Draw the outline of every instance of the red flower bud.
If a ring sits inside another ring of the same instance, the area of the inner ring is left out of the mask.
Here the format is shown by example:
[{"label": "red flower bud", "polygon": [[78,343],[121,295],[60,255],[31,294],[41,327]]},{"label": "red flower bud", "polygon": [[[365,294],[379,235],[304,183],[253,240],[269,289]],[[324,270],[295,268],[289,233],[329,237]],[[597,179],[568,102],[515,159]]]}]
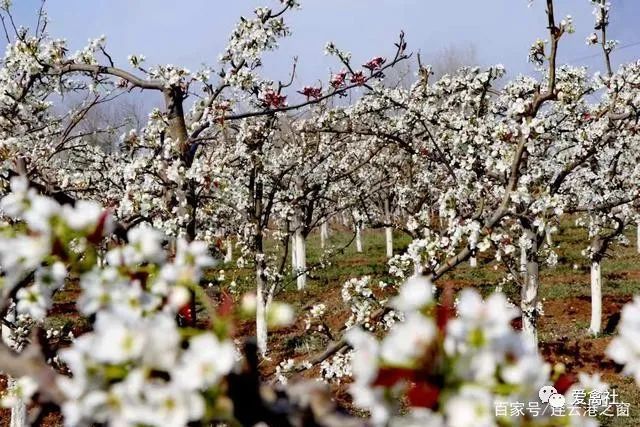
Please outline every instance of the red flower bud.
[{"label": "red flower bud", "polygon": [[286,96],[278,93],[271,89],[267,89],[262,96],[262,101],[265,107],[276,108],[274,109],[282,108],[286,106]]},{"label": "red flower bud", "polygon": [[333,75],[330,80],[330,83],[333,88],[337,89],[343,86],[345,82],[347,74],[347,70],[343,70],[337,74]]},{"label": "red flower bud", "polygon": [[359,72],[354,73],[351,78],[351,83],[355,84],[360,86],[365,84],[366,80],[366,79],[363,72],[361,71],[357,71]]},{"label": "red flower bud", "polygon": [[322,88],[318,88],[306,86],[302,89],[302,91],[297,92],[307,97],[307,99],[313,98],[316,99],[320,98],[322,95]]}]

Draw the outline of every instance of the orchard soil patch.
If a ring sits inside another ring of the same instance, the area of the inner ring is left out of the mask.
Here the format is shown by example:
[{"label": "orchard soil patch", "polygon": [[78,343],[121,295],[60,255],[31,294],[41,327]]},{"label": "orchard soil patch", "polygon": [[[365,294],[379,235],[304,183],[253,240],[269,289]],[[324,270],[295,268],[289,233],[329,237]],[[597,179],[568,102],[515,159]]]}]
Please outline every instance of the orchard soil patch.
[{"label": "orchard soil patch", "polygon": [[603,322],[604,334],[599,337],[592,337],[587,330],[589,323],[591,312],[589,295],[572,298],[547,300],[544,304],[544,314],[540,322],[540,331],[549,337],[541,343],[541,350],[546,359],[552,363],[560,362],[565,364],[568,372],[602,372],[608,374],[618,374],[619,368],[605,354],[605,350],[611,339],[616,327],[622,307],[632,299],[630,296],[604,295],[603,300]]}]

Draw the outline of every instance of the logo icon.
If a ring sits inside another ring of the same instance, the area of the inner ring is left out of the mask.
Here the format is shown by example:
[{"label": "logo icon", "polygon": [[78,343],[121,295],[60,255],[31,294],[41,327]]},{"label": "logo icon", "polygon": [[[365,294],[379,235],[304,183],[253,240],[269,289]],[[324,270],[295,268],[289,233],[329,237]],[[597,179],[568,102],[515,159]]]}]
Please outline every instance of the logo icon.
[{"label": "logo icon", "polygon": [[565,406],[565,397],[557,392],[557,390],[552,386],[543,386],[539,391],[539,397],[542,403],[547,403],[553,408],[561,408]]},{"label": "logo icon", "polygon": [[552,386],[543,386],[539,391],[539,397],[542,403],[548,403],[549,399],[552,395],[557,394],[557,390]]}]

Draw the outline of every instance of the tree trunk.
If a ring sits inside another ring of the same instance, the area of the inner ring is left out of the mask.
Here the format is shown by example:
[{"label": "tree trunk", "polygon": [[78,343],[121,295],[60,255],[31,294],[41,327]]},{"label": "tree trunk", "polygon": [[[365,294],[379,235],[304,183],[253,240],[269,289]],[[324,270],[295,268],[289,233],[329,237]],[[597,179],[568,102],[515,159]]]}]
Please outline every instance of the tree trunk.
[{"label": "tree trunk", "polygon": [[356,252],[358,253],[362,253],[363,251],[362,238],[362,233],[361,231],[362,227],[360,223],[359,222],[356,226]]},{"label": "tree trunk", "polygon": [[292,271],[295,275],[298,270],[297,253],[297,249],[296,232],[294,232],[294,233],[291,237],[291,261]]},{"label": "tree trunk", "polygon": [[593,335],[598,335],[601,333],[602,311],[602,285],[601,262],[594,260],[591,266],[591,321],[589,329]]},{"label": "tree trunk", "polygon": [[386,253],[387,258],[393,258],[393,230],[391,226],[390,227],[391,221],[391,215],[389,199],[385,198],[384,202],[384,206],[385,220],[387,224],[385,228]]},{"label": "tree trunk", "polygon": [[386,252],[387,259],[388,258],[392,258],[393,256],[393,229],[390,227],[385,227]]},{"label": "tree trunk", "polygon": [[267,322],[266,316],[267,312],[265,293],[264,269],[264,265],[262,261],[256,257],[256,335],[258,351],[263,357],[266,356],[267,350],[267,341],[268,337]]},{"label": "tree trunk", "polygon": [[471,256],[469,261],[472,268],[476,268],[477,266],[477,245],[479,237],[479,231],[475,230],[477,231],[473,231],[470,239],[470,243],[469,245],[471,252]]},{"label": "tree trunk", "polygon": [[552,235],[551,231],[549,227],[546,227],[545,230],[545,236],[546,242],[549,247],[553,247],[553,242]]},{"label": "tree trunk", "polygon": [[328,223],[329,222],[326,221],[322,222],[320,230],[321,248],[324,249],[326,248],[326,241],[328,240],[329,234]]},{"label": "tree trunk", "polygon": [[[25,403],[20,400],[11,409],[10,427],[25,427],[27,424],[27,412]],[[20,350],[19,345],[16,341],[14,341],[11,328],[5,324],[2,324],[1,329],[1,334],[3,343],[13,350],[18,351]],[[15,306],[7,311],[7,315],[5,319],[10,322],[15,322],[16,318]],[[15,387],[15,378],[8,377],[7,387],[9,391]]]},{"label": "tree trunk", "polygon": [[[163,90],[164,99],[168,124],[168,132],[170,137],[178,148],[181,160],[184,164],[185,168],[190,168],[195,157],[195,153],[190,144],[186,123],[183,104],[185,97],[183,90],[177,86],[170,86]],[[187,204],[190,209],[190,219],[186,226],[186,236],[189,241],[195,240],[197,231],[197,215],[198,201],[196,183],[188,178],[183,185],[182,190],[186,193]]]},{"label": "tree trunk", "polygon": [[298,290],[303,290],[306,286],[307,277],[306,268],[306,240],[302,233],[302,231],[300,228],[295,231],[295,247],[297,266],[297,286]]},{"label": "tree trunk", "polygon": [[522,275],[523,278],[526,277],[527,267],[527,245],[525,240],[521,238],[520,243],[520,271]]},{"label": "tree trunk", "polygon": [[168,248],[168,252],[173,256],[176,254],[177,250],[177,238],[173,237],[169,237]]},{"label": "tree trunk", "polygon": [[264,250],[264,224],[268,224],[268,216],[266,219],[263,204],[264,188],[261,179],[261,163],[254,164],[250,177],[251,207],[247,212],[247,218],[254,224],[251,246],[256,277],[256,342],[259,354],[263,357],[266,356],[268,335],[266,297],[267,276],[266,275],[266,262]]},{"label": "tree trunk", "polygon": [[[256,273],[256,338],[258,350],[262,357],[266,356],[267,350],[268,331],[267,318],[267,308],[266,299],[267,301],[266,288],[267,284],[265,272],[266,266],[265,256],[263,250],[263,240],[262,231],[259,226],[258,232],[254,237],[254,261]],[[260,203],[257,209],[261,209]]]},{"label": "tree trunk", "polygon": [[[27,426],[27,411],[25,403],[21,400],[14,405],[11,409],[10,427],[23,427]],[[9,390],[15,387],[15,379],[9,378],[8,382],[8,386]]]},{"label": "tree trunk", "polygon": [[192,242],[196,240],[197,232],[197,218],[198,202],[198,198],[196,194],[195,184],[191,181],[188,185],[188,191],[187,202],[190,208],[190,218],[186,228],[186,234],[188,242]]},{"label": "tree trunk", "polygon": [[524,250],[526,262],[526,267],[523,286],[521,292],[522,329],[526,339],[537,347],[538,342],[537,329],[537,325],[538,315],[537,310],[539,282],[539,267],[537,255],[537,237],[535,231],[526,228],[525,235],[530,242],[530,246],[527,250],[522,244]]},{"label": "tree trunk", "polygon": [[637,253],[639,253],[640,255],[640,222],[638,222],[637,225],[637,245],[636,243],[637,249]]},{"label": "tree trunk", "polygon": [[188,156],[189,148],[188,133],[184,113],[183,105],[184,95],[181,89],[176,87],[170,87],[163,91],[168,125],[169,134],[179,148],[181,155],[187,166],[190,166],[192,159]]},{"label": "tree trunk", "polygon": [[232,262],[233,258],[233,246],[231,238],[227,238],[226,241],[226,252],[224,260],[225,263],[229,263]]}]

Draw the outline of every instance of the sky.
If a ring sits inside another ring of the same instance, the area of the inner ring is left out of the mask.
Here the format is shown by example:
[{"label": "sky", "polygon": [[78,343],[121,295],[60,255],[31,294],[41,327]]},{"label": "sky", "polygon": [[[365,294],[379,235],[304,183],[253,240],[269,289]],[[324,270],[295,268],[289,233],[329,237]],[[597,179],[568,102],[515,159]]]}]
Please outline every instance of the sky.
[{"label": "sky", "polygon": [[[341,48],[352,52],[355,61],[360,64],[375,56],[392,56],[399,31],[405,30],[409,51],[420,51],[426,62],[447,47],[474,45],[479,65],[503,64],[510,75],[531,74],[535,71],[527,61],[528,48],[538,38],[547,36],[544,0],[533,0],[532,6],[528,8],[528,0],[302,0],[302,8],[285,16],[294,34],[282,42],[279,51],[266,55],[263,75],[274,80],[288,80],[293,57],[299,57],[296,85],[300,87],[327,79],[329,72],[340,68],[334,59],[323,54],[326,41],[333,41]],[[250,16],[254,8],[260,6],[278,7],[279,0],[48,0],[47,8],[51,21],[49,31],[53,37],[68,39],[72,48],[81,48],[89,38],[106,35],[108,49],[117,64],[127,68],[126,56],[130,54],[145,54],[148,66],[158,63],[170,63],[196,70],[204,62],[216,68],[218,56],[225,46],[229,35],[240,15]],[[593,30],[592,8],[588,0],[555,0],[557,21],[566,15],[573,15],[577,33],[565,37],[559,51],[560,62],[589,66],[594,70],[603,70],[603,61],[598,48],[586,46],[585,39]],[[611,38],[619,39],[622,46],[639,43],[613,54],[614,65],[638,59],[640,55],[640,0],[612,0]],[[16,19],[20,25],[33,26],[40,0],[13,0]]]}]

